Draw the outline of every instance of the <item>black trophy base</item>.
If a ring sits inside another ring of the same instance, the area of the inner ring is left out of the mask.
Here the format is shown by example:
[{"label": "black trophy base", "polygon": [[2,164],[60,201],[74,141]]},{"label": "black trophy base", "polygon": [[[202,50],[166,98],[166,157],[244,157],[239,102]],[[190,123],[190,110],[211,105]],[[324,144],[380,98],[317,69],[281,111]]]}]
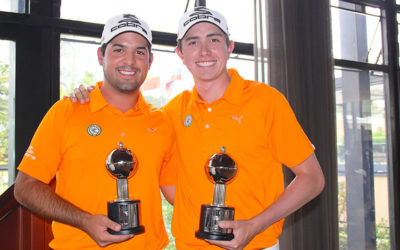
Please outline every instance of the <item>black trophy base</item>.
[{"label": "black trophy base", "polygon": [[212,240],[225,241],[229,241],[233,239],[234,237],[235,236],[231,233],[232,234],[214,234],[197,231],[196,230],[195,235],[196,237],[204,239]]},{"label": "black trophy base", "polygon": [[199,230],[195,232],[195,236],[199,238],[213,240],[228,241],[233,240],[234,236],[231,228],[221,228],[217,225],[219,221],[230,220],[234,220],[234,208],[230,207],[209,205],[202,205],[201,208],[200,223]]},{"label": "black trophy base", "polygon": [[110,234],[115,235],[126,235],[133,234],[135,235],[140,234],[144,232],[144,228],[143,226],[139,226],[134,228],[128,229],[122,229],[119,231],[115,231],[108,228],[107,230]]},{"label": "black trophy base", "polygon": [[116,222],[121,225],[121,231],[116,231],[109,229],[106,230],[111,234],[116,235],[140,234],[145,231],[143,226],[139,225],[139,208],[138,208],[140,201],[138,200],[128,200],[124,201],[120,201],[108,202],[108,216],[112,221]]}]

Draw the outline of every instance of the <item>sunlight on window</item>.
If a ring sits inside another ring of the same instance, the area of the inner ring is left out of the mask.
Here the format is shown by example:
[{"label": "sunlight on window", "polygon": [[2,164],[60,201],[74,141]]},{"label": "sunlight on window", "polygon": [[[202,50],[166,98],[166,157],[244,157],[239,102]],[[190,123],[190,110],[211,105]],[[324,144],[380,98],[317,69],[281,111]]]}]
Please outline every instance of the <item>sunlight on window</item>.
[{"label": "sunlight on window", "polygon": [[[62,2],[61,9],[61,18],[98,23],[104,24],[107,20],[113,16],[127,12],[135,14],[146,21],[152,31],[159,31],[177,34],[179,19],[184,12],[187,4],[187,0],[164,1],[154,1],[150,0],[146,1],[136,0],[116,0],[112,1],[104,0],[70,0]],[[220,0],[216,1],[207,1],[207,7],[214,9],[222,13],[227,20],[232,40],[247,43],[253,43],[254,39],[253,21],[253,0],[246,4],[241,0]],[[188,9],[193,9],[195,1],[189,1]],[[97,11],[86,11],[93,9],[94,5]]]},{"label": "sunlight on window", "polygon": [[0,194],[4,192],[13,182],[14,178],[14,121],[14,49],[15,45],[14,42],[0,40]]}]

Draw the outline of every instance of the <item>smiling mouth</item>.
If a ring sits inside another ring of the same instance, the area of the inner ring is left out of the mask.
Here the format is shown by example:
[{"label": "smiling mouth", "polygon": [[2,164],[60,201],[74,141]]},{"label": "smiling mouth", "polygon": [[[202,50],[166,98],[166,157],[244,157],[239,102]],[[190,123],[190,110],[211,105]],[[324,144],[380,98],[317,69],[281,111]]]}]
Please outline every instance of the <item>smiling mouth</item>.
[{"label": "smiling mouth", "polygon": [[214,65],[216,62],[214,61],[203,61],[199,62],[196,62],[196,65],[203,67],[206,67]]},{"label": "smiling mouth", "polygon": [[119,70],[120,73],[127,76],[132,76],[136,74],[136,71],[129,71]]}]

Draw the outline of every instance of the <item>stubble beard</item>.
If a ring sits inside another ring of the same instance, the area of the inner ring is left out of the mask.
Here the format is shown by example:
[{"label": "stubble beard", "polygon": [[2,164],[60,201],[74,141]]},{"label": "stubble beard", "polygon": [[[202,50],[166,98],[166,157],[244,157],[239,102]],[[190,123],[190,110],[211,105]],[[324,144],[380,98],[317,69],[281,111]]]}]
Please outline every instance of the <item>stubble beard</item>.
[{"label": "stubble beard", "polygon": [[[138,90],[142,84],[144,82],[139,82],[138,78],[133,79],[135,80],[131,80],[121,81],[121,80],[117,78],[114,80],[113,81],[113,77],[108,77],[108,75],[104,73],[104,77],[110,85],[113,88],[117,91],[124,94],[129,94]],[[138,71],[137,69],[136,74],[139,75],[139,70]]]}]

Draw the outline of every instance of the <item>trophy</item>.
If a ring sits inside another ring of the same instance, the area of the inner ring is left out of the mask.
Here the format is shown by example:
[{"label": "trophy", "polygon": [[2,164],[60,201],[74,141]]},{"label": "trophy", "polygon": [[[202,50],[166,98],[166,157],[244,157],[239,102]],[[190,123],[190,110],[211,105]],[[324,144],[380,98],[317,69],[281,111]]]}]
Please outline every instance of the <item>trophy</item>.
[{"label": "trophy", "polygon": [[210,157],[205,167],[208,179],[214,184],[214,193],[212,205],[202,205],[201,210],[199,230],[195,234],[196,237],[205,239],[227,241],[232,240],[234,236],[231,228],[221,228],[217,225],[219,221],[228,220],[234,220],[234,208],[225,205],[225,184],[231,180],[236,174],[237,170],[235,162],[229,155],[225,154],[225,148],[221,147],[221,153],[216,153]]},{"label": "trophy", "polygon": [[117,149],[114,149],[109,155],[106,161],[106,167],[110,174],[117,179],[117,200],[108,202],[108,217],[121,225],[121,230],[117,232],[108,228],[107,231],[111,234],[116,235],[139,234],[144,232],[144,227],[139,225],[139,200],[129,200],[128,182],[128,178],[132,177],[137,172],[137,162],[136,157],[128,148],[123,148],[123,144],[120,142]]}]

